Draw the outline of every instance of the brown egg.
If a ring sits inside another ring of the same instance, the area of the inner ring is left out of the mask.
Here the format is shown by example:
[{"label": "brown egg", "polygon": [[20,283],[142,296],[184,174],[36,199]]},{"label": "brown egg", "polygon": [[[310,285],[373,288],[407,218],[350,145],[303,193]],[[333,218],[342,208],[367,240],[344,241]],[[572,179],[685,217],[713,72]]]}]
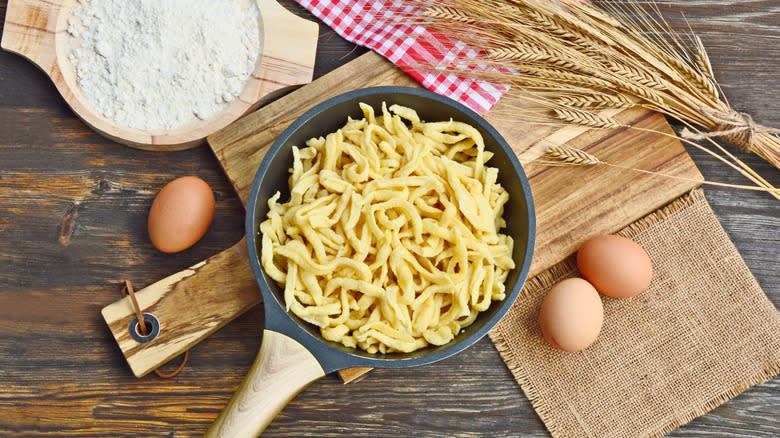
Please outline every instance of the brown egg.
[{"label": "brown egg", "polygon": [[179,178],[167,184],[158,194],[153,202],[148,218],[148,231],[152,244],[159,250],[166,253],[175,253],[188,248],[197,242],[206,232],[213,218],[215,209],[215,200],[212,190],[206,182],[196,176],[188,176]]},{"label": "brown egg", "polygon": [[648,287],[652,279],[653,271],[651,261],[644,249],[632,240],[617,235],[601,235],[589,239],[582,245],[577,254],[577,264],[583,276],[600,292],[611,297],[622,298],[630,297],[640,293]]},{"label": "brown egg", "polygon": [[603,307],[600,296],[590,283],[580,278],[570,278],[557,283],[550,291],[544,299],[540,309],[539,318],[542,333],[545,339],[559,349],[572,352],[582,351],[595,341],[601,329],[603,322]]}]

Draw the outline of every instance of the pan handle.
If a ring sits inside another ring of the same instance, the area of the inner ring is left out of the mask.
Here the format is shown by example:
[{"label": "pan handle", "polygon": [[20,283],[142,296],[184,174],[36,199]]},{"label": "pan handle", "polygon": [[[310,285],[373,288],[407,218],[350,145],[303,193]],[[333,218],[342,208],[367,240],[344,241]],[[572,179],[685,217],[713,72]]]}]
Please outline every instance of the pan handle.
[{"label": "pan handle", "polygon": [[248,374],[228,404],[206,433],[204,438],[232,438],[257,437],[283,408],[305,387],[325,374],[317,359],[304,347],[295,340],[283,334],[267,329],[263,332],[262,344],[258,355]]}]

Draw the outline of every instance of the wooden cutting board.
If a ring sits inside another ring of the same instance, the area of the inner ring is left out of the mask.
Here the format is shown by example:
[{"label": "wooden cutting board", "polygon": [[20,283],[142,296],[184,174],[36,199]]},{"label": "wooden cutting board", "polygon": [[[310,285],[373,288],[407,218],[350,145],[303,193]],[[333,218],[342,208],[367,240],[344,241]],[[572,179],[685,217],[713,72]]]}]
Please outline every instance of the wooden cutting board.
[{"label": "wooden cutting board", "polygon": [[[566,144],[586,151],[607,162],[699,180],[702,176],[662,115],[642,110],[615,110],[610,115],[622,123],[644,129],[592,130],[578,126],[556,127],[534,125],[524,120],[539,112],[511,94],[506,96],[485,116],[507,140],[523,164],[532,188],[537,216],[536,248],[529,276],[535,275],[573,253],[583,241],[594,235],[614,232],[697,186],[691,181],[664,178],[611,167],[547,167],[531,163],[551,144]],[[197,343],[260,301],[260,294],[247,259],[246,246],[243,239],[229,249],[188,269],[151,285],[136,293],[143,311],[155,314],[161,323],[160,336],[148,344],[138,344],[129,337],[128,326],[134,312],[127,297],[104,308],[102,313],[133,371],[139,378]],[[254,175],[265,153],[278,135],[302,113],[328,98],[353,89],[382,85],[420,86],[414,80],[379,55],[370,52],[247,116],[209,137],[208,142],[245,206]],[[366,370],[342,370],[342,376],[347,382]],[[650,133],[646,129],[659,131],[664,134]]]}]

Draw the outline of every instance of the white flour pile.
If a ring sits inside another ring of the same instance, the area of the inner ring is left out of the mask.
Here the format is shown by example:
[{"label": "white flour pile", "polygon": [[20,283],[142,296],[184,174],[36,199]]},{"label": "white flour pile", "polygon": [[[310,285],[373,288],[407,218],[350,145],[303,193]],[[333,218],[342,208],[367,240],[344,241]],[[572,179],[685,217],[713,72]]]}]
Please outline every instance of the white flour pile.
[{"label": "white flour pile", "polygon": [[69,57],[83,94],[96,110],[122,126],[150,130],[175,128],[197,119],[206,119],[218,113],[240,94],[253,71],[260,52],[259,12],[254,0],[77,0],[68,23],[68,31],[72,37]]}]

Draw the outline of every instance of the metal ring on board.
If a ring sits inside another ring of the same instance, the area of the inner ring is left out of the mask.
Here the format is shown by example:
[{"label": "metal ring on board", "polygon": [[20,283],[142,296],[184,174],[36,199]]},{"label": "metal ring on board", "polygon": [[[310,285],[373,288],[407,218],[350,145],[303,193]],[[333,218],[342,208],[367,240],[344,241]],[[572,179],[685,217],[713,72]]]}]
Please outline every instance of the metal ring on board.
[{"label": "metal ring on board", "polygon": [[134,316],[131,321],[128,329],[130,336],[139,343],[148,343],[155,339],[160,334],[160,324],[158,319],[151,313],[142,313],[144,320],[147,324],[147,328],[150,328],[148,335],[142,335],[140,332],[140,325],[137,316]]}]

